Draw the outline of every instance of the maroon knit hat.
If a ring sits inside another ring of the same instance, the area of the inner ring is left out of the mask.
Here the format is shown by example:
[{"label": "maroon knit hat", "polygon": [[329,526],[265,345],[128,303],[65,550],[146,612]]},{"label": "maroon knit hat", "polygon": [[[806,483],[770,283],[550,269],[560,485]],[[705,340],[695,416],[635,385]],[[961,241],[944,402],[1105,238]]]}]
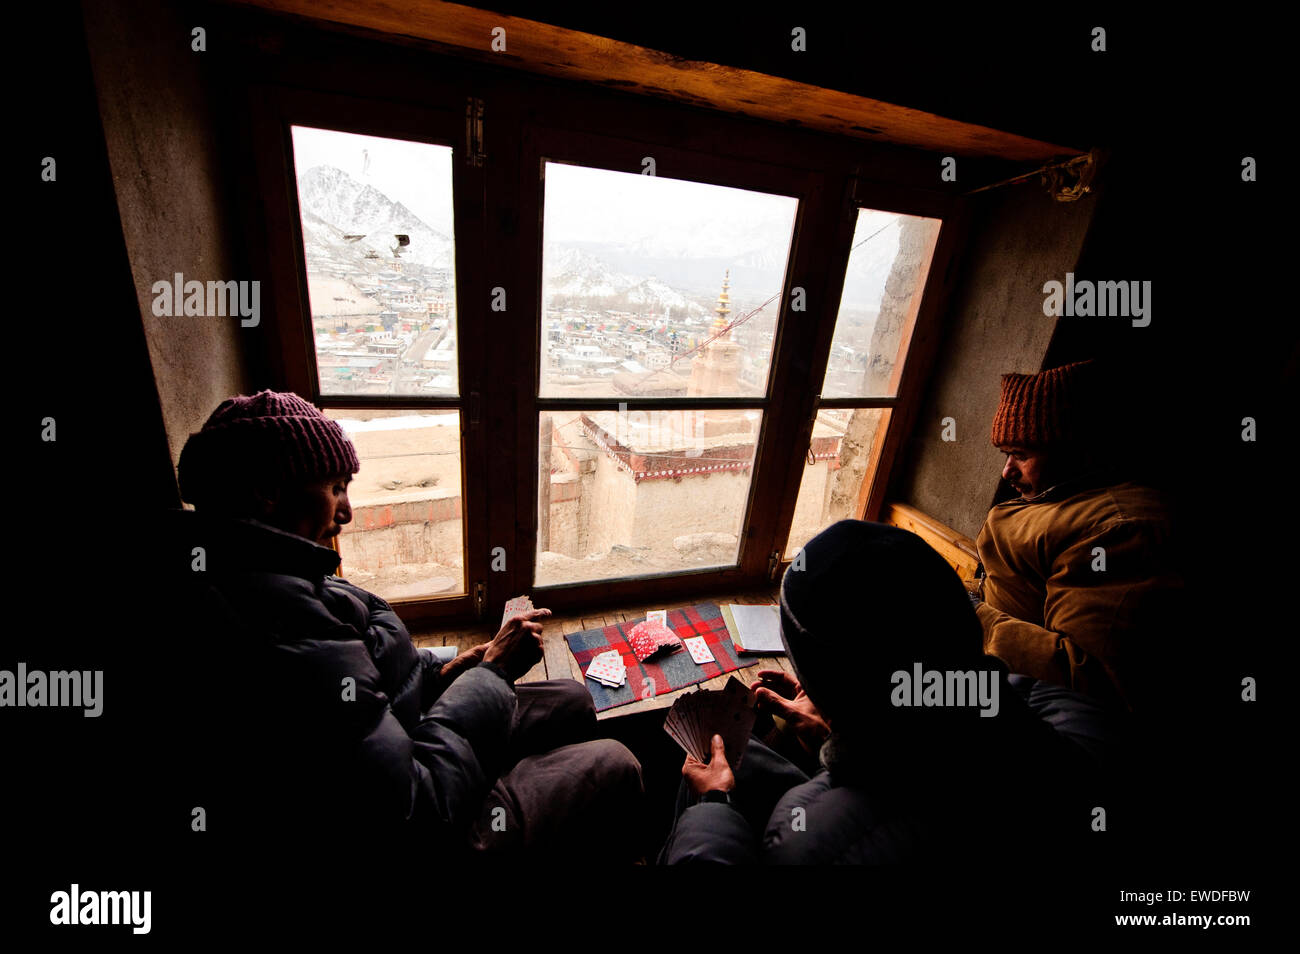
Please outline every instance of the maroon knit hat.
[{"label": "maroon knit hat", "polygon": [[222,402],[197,433],[191,434],[182,451],[177,471],[182,499],[200,506],[223,492],[223,485],[245,486],[250,478],[286,482],[307,482],[358,472],[360,464],[353,445],[337,422],[324,416],[314,405],[293,393],[264,390],[252,396],[236,396]]},{"label": "maroon knit hat", "polygon": [[1002,378],[1001,399],[993,420],[991,437],[993,445],[1008,446],[1045,447],[1066,442],[1086,439],[1085,427],[1089,380],[1093,369],[1093,361],[1081,361],[1033,374],[1004,374]]}]

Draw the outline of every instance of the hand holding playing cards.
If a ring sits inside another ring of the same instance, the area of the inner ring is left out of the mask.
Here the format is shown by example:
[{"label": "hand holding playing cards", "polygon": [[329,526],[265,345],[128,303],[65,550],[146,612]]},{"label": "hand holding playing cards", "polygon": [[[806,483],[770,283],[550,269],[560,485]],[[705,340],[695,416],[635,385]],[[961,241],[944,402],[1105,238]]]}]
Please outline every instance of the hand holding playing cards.
[{"label": "hand holding playing cards", "polygon": [[721,735],[715,734],[712,738],[712,749],[710,761],[706,764],[688,754],[682,770],[684,776],[694,792],[698,795],[714,790],[728,792],[735,787],[735,778],[727,760],[724,743]]},{"label": "hand holding playing cards", "polygon": [[757,709],[784,718],[804,749],[815,754],[829,735],[830,728],[800,685],[792,676],[783,671],[761,670],[758,674],[759,682],[753,685]]},{"label": "hand holding playing cards", "polygon": [[510,616],[494,639],[487,646],[484,656],[484,661],[493,663],[503,669],[512,680],[523,675],[542,658],[542,624],[536,621],[551,615],[550,609],[532,609],[525,612]]},{"label": "hand holding playing cards", "polygon": [[489,643],[484,643],[475,646],[461,653],[440,668],[439,675],[440,679],[449,680],[454,679],[459,673],[474,667],[483,660]]}]

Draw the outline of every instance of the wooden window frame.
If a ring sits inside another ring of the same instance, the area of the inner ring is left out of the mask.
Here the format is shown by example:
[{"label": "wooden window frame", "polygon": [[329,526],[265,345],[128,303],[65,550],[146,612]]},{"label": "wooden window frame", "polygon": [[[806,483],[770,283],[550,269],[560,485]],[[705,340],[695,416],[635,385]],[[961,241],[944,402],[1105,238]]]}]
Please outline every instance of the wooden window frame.
[{"label": "wooden window frame", "polygon": [[[407,623],[479,617],[511,596],[536,591],[555,609],[686,598],[713,591],[767,585],[781,569],[813,420],[819,407],[889,406],[890,414],[862,489],[858,517],[878,519],[894,463],[911,428],[939,338],[939,328],[966,229],[961,200],[938,183],[934,156],[770,126],[742,118],[483,67],[428,53],[442,82],[400,102],[384,92],[383,76],[359,77],[341,92],[336,70],[294,72],[294,88],[285,84],[292,64],[273,65],[248,81],[247,98],[261,204],[255,244],[264,250],[276,314],[295,317],[276,324],[271,369],[277,387],[291,388],[328,407],[460,408],[462,415],[465,596],[394,601]],[[576,399],[538,398],[541,319],[542,162],[549,160],[639,173],[645,155],[654,155],[659,175],[792,196],[799,200],[778,318],[766,394],[760,398]],[[459,398],[319,396],[304,266],[288,129],[295,124],[453,146]],[[534,588],[539,411],[564,406],[619,405],[630,409],[760,407],[763,412],[737,566]],[[892,399],[820,399],[858,208],[942,219],[910,339],[900,352],[899,386]],[[464,107],[470,95],[485,103],[485,164],[466,163]],[[510,305],[505,313],[487,313],[489,289],[505,285]],[[792,319],[788,305],[793,287],[804,287],[808,310]],[[506,571],[488,572],[496,546],[507,552]],[[482,583],[482,602],[474,603],[475,586]],[[503,351],[494,349],[503,339],[515,343]]]},{"label": "wooden window frame", "polygon": [[[463,321],[459,302],[473,297],[481,264],[472,250],[481,244],[481,217],[482,169],[465,161],[464,114],[452,105],[419,107],[276,87],[257,88],[252,113],[256,139],[269,147],[257,149],[259,182],[265,199],[266,241],[272,260],[274,314],[290,317],[275,324],[277,386],[299,393],[326,410],[372,409],[455,410],[461,415],[461,469],[463,594],[393,601],[407,621],[478,615],[471,569],[487,555],[486,530],[487,499],[474,475],[483,473],[485,452],[481,422],[482,384],[478,373],[485,344],[481,326]],[[452,147],[455,278],[457,308],[458,396],[390,395],[322,395],[318,378],[291,133],[292,126],[303,126]]]}]

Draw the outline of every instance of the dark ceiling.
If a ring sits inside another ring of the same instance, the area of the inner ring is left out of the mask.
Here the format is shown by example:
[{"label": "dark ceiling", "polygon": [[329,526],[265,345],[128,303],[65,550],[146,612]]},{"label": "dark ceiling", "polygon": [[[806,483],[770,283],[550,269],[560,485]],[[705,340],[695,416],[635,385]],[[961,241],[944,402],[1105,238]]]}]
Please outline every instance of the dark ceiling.
[{"label": "dark ceiling", "polygon": [[[1189,122],[1204,127],[1207,111],[1214,131],[1251,128],[1262,108],[1262,91],[1276,89],[1262,73],[1280,62],[1260,47],[1268,36],[1282,36],[1253,14],[1231,22],[1158,19],[1129,13],[1110,15],[1086,7],[1068,12],[957,14],[917,3],[915,13],[882,17],[878,3],[817,9],[813,4],[717,7],[655,0],[594,6],[493,0],[469,5],[618,39],[681,56],[767,73],[911,107],[1052,142],[1093,145],[1185,135]],[[1107,52],[1095,54],[1090,48],[1094,25],[1107,28]],[[807,31],[807,52],[791,50],[791,30],[798,25]]]}]

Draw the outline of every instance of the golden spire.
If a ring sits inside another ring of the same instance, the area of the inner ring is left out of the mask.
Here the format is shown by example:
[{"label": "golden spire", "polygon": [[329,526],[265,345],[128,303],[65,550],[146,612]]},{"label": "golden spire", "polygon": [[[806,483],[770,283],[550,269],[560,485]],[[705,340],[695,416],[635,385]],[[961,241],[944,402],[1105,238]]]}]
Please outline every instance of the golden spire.
[{"label": "golden spire", "polygon": [[729,323],[728,315],[730,314],[728,289],[729,285],[729,268],[725,273],[721,292],[718,298],[718,306],[715,310],[717,316],[712,325],[711,331],[712,335],[718,335],[726,329]]}]

